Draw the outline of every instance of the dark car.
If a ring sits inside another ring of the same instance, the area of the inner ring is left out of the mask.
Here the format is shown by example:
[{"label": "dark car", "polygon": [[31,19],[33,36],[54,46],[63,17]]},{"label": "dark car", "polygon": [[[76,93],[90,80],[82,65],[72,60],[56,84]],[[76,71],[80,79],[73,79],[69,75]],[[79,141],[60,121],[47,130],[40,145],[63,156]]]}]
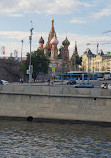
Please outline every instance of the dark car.
[{"label": "dark car", "polygon": [[82,83],[77,84],[72,87],[74,88],[94,88],[94,87],[93,83],[86,82],[82,82]]},{"label": "dark car", "polygon": [[72,85],[76,84],[76,80],[72,79],[70,79],[67,83],[67,85]]}]

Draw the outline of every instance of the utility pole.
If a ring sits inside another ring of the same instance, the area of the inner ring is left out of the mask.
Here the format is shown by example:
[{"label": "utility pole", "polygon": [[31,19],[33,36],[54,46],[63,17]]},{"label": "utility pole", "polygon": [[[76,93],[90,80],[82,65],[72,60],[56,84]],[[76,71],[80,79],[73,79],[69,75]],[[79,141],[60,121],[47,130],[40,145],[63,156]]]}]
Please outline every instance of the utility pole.
[{"label": "utility pole", "polygon": [[[34,28],[32,27],[30,30],[29,42],[30,44],[30,55],[29,68],[29,87],[31,84],[32,75],[31,62],[31,49],[32,37],[33,33],[32,32]],[[31,22],[32,24],[32,21]]]},{"label": "utility pole", "polygon": [[92,56],[88,55],[88,81],[89,83],[90,75],[90,57]]},{"label": "utility pole", "polygon": [[22,45],[21,48],[21,61],[22,63],[22,58],[23,46],[23,40],[21,40]]},{"label": "utility pole", "polygon": [[93,59],[93,81],[94,79],[94,57]]},{"label": "utility pole", "polygon": [[61,76],[61,84],[63,84],[63,79],[64,67],[64,48],[63,47],[61,48],[62,54],[62,68],[61,73],[62,71]]},{"label": "utility pole", "polygon": [[93,59],[93,74],[94,72],[94,57]]},{"label": "utility pole", "polygon": [[88,83],[89,81],[89,54],[88,56]]}]

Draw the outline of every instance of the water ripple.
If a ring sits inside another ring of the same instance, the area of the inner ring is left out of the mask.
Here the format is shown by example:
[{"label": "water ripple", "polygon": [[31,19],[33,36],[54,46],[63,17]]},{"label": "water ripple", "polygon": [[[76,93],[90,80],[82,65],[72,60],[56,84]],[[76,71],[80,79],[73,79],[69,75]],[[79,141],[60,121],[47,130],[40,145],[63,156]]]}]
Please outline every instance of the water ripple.
[{"label": "water ripple", "polygon": [[106,128],[107,127],[92,126],[84,124],[73,124],[71,125],[67,124],[63,124],[41,123],[28,122],[20,121],[0,121],[0,157],[3,158],[82,158],[111,158],[111,136],[110,138],[111,129],[110,127]]}]

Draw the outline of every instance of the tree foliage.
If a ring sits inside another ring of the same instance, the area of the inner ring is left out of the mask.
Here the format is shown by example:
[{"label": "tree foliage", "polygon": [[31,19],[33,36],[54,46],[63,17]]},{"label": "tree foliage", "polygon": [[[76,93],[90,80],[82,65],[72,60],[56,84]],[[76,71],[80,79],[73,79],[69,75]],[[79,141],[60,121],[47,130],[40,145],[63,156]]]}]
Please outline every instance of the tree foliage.
[{"label": "tree foliage", "polygon": [[71,58],[71,62],[73,66],[75,62],[75,65],[76,67],[82,64],[82,57],[78,57],[80,56],[77,54],[73,54]]},{"label": "tree foliage", "polygon": [[[48,73],[48,71],[50,60],[46,57],[42,51],[38,49],[36,52],[35,50],[33,54],[32,52],[31,59],[31,65],[33,65],[33,73],[32,75],[34,79],[35,80],[37,76],[40,72],[46,74]],[[23,62],[23,63],[20,69],[21,73],[25,76],[26,76],[27,72],[26,72],[29,68],[30,55],[31,54],[27,53],[27,60]]]}]

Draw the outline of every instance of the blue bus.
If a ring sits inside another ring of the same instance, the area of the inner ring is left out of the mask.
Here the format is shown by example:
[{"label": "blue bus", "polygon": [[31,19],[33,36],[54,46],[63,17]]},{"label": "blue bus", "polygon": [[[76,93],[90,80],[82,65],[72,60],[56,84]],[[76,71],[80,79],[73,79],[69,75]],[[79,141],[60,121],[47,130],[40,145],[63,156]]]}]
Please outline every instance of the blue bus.
[{"label": "blue bus", "polygon": [[[87,79],[92,80],[97,80],[97,73],[92,73],[77,71],[73,71],[65,73],[63,75],[63,80],[68,80],[72,79],[79,80],[77,79],[81,80],[84,79],[85,80],[89,80]],[[62,75],[60,73],[59,78],[60,81],[62,79]]]}]

